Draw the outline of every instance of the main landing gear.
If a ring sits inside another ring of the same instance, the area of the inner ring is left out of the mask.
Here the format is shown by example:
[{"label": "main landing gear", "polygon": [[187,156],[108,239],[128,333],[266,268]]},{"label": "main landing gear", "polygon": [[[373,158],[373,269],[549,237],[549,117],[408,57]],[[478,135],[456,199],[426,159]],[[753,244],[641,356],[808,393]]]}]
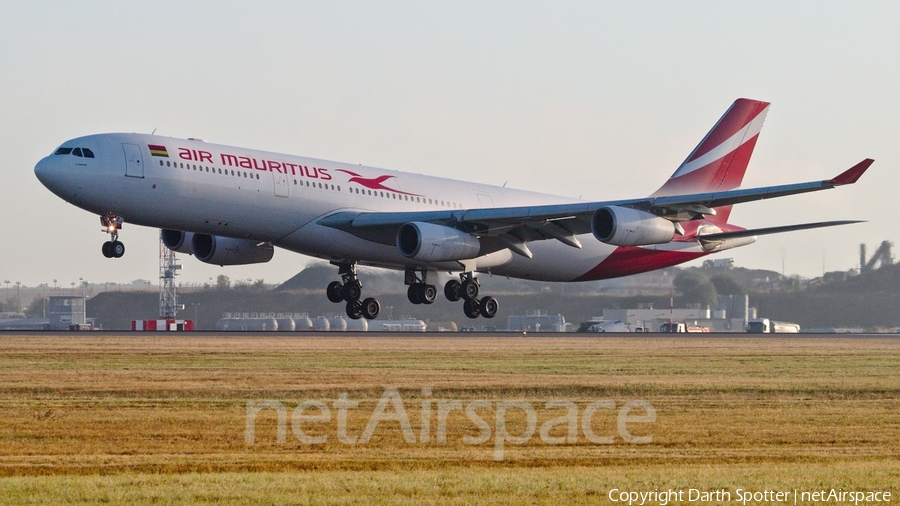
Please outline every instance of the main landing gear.
[{"label": "main landing gear", "polygon": [[355,263],[347,262],[337,263],[342,281],[335,281],[329,284],[326,290],[326,294],[329,300],[334,303],[346,302],[346,311],[349,318],[356,319],[363,317],[367,319],[373,319],[377,317],[380,311],[380,303],[374,298],[366,298],[360,302],[362,286],[357,276]]},{"label": "main landing gear", "polygon": [[125,247],[123,243],[118,240],[118,232],[122,227],[124,220],[122,217],[111,215],[100,216],[100,221],[104,232],[110,234],[111,240],[105,242],[102,246],[102,252],[105,258],[119,258],[123,256],[125,252]]},{"label": "main landing gear", "polygon": [[473,319],[483,315],[486,318],[493,318],[497,313],[499,309],[499,303],[494,297],[488,296],[479,299],[480,284],[477,278],[474,277],[472,272],[460,273],[460,281],[453,279],[447,282],[444,288],[445,297],[452,302],[463,300],[463,311],[466,316]]},{"label": "main landing gear", "polygon": [[[334,303],[346,302],[346,314],[353,319],[375,319],[380,312],[380,303],[373,297],[362,299],[362,286],[357,275],[355,262],[333,262],[338,268],[342,281],[333,281],[327,286],[326,293],[329,300]],[[492,318],[497,315],[500,305],[494,297],[486,296],[479,299],[480,284],[471,271],[459,274],[459,280],[451,279],[444,287],[444,295],[451,302],[463,300],[463,309],[466,316],[473,319],[479,317]],[[414,304],[433,304],[438,296],[438,289],[432,281],[437,274],[426,270],[406,270],[405,275],[405,282],[409,287],[407,293],[409,301]]]},{"label": "main landing gear", "polygon": [[[459,281],[452,279],[444,285],[444,294],[447,299],[452,302],[463,300],[463,309],[466,316],[473,319],[482,316],[486,318],[493,318],[499,310],[499,302],[493,297],[487,296],[479,299],[480,284],[478,279],[474,277],[472,272],[461,273]],[[409,285],[408,292],[408,298],[412,304],[432,304],[438,296],[438,291],[435,285],[428,282],[429,274],[434,275],[426,271],[407,270],[405,282]]]}]

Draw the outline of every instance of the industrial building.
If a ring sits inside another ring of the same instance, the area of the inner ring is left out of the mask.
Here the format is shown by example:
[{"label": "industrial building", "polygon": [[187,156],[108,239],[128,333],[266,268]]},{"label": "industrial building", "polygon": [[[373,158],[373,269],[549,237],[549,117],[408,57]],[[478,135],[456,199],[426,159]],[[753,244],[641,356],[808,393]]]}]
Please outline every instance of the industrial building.
[{"label": "industrial building", "polygon": [[747,321],[757,317],[755,308],[749,306],[749,299],[747,295],[733,295],[723,296],[719,295],[716,309],[708,307],[676,308],[658,308],[648,307],[632,309],[603,309],[602,314],[602,321],[614,321],[618,320],[631,327],[643,327],[653,332],[659,331],[660,327],[665,323],[672,322],[688,322],[701,327],[707,327],[713,332],[745,332]]}]

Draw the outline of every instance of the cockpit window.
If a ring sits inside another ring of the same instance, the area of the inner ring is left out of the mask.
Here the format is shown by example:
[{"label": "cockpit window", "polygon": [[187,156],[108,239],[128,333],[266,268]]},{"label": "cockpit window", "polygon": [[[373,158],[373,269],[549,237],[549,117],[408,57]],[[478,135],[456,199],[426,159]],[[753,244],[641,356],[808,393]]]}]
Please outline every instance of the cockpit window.
[{"label": "cockpit window", "polygon": [[75,148],[73,151],[73,155],[78,157],[82,157],[83,156],[81,148]]},{"label": "cockpit window", "polygon": [[86,148],[82,148],[82,151],[85,158],[94,158],[94,154],[93,153],[90,149]]},{"label": "cockpit window", "polygon": [[71,154],[72,150],[72,148],[68,147],[60,147],[55,153],[55,155],[67,155]]}]

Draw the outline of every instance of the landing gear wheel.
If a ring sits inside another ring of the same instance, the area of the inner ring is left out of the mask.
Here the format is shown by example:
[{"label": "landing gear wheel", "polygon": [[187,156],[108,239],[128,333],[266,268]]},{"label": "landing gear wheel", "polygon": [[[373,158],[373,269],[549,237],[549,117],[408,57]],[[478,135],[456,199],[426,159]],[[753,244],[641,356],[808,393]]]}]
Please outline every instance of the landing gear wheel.
[{"label": "landing gear wheel", "polygon": [[463,282],[461,287],[463,295],[467,300],[471,301],[476,300],[479,292],[479,285],[478,281],[474,278],[470,278]]},{"label": "landing gear wheel", "polygon": [[438,294],[435,285],[421,284],[419,290],[419,299],[425,304],[434,304]]},{"label": "landing gear wheel", "polygon": [[471,319],[475,319],[479,317],[480,313],[480,304],[478,300],[466,300],[463,305],[464,314]]},{"label": "landing gear wheel", "polygon": [[338,303],[344,300],[342,292],[343,290],[343,284],[338,281],[333,281],[327,286],[326,293],[328,300],[333,303]]},{"label": "landing gear wheel", "polygon": [[481,315],[487,318],[493,318],[497,313],[499,309],[499,303],[495,298],[490,296],[485,296],[480,302],[479,307]]},{"label": "landing gear wheel", "polygon": [[120,258],[124,255],[125,251],[125,247],[123,243],[119,241],[112,241],[109,250],[114,258]]},{"label": "landing gear wheel", "polygon": [[374,298],[369,297],[363,300],[361,307],[361,315],[367,319],[367,320],[371,320],[376,318],[380,312],[380,303]]},{"label": "landing gear wheel", "polygon": [[112,245],[111,241],[107,241],[103,243],[102,248],[102,253],[104,257],[109,258],[113,258],[112,248],[111,245]]},{"label": "landing gear wheel", "polygon": [[424,301],[420,297],[421,293],[419,290],[420,284],[410,284],[408,290],[408,300],[413,304],[422,304]]},{"label": "landing gear wheel", "polygon": [[360,319],[363,313],[363,304],[358,301],[352,301],[347,303],[346,310],[348,317],[352,319],[356,320]]},{"label": "landing gear wheel", "polygon": [[445,296],[449,301],[454,302],[459,301],[462,297],[462,291],[461,284],[458,280],[452,279],[445,284],[444,291]]},{"label": "landing gear wheel", "polygon": [[361,285],[357,282],[349,282],[345,284],[344,283],[342,291],[343,299],[349,303],[359,301],[361,294]]}]

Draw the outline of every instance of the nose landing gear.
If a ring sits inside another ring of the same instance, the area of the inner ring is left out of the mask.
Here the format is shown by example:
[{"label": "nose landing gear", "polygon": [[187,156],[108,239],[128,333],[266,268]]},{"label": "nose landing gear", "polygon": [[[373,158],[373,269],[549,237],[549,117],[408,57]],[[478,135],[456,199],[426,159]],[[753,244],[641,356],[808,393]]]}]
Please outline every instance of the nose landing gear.
[{"label": "nose landing gear", "polygon": [[107,258],[119,258],[123,256],[125,252],[125,247],[123,243],[118,240],[118,233],[124,222],[124,218],[114,215],[106,215],[100,217],[100,222],[103,227],[102,231],[110,234],[111,240],[105,242],[102,246],[102,254]]}]

